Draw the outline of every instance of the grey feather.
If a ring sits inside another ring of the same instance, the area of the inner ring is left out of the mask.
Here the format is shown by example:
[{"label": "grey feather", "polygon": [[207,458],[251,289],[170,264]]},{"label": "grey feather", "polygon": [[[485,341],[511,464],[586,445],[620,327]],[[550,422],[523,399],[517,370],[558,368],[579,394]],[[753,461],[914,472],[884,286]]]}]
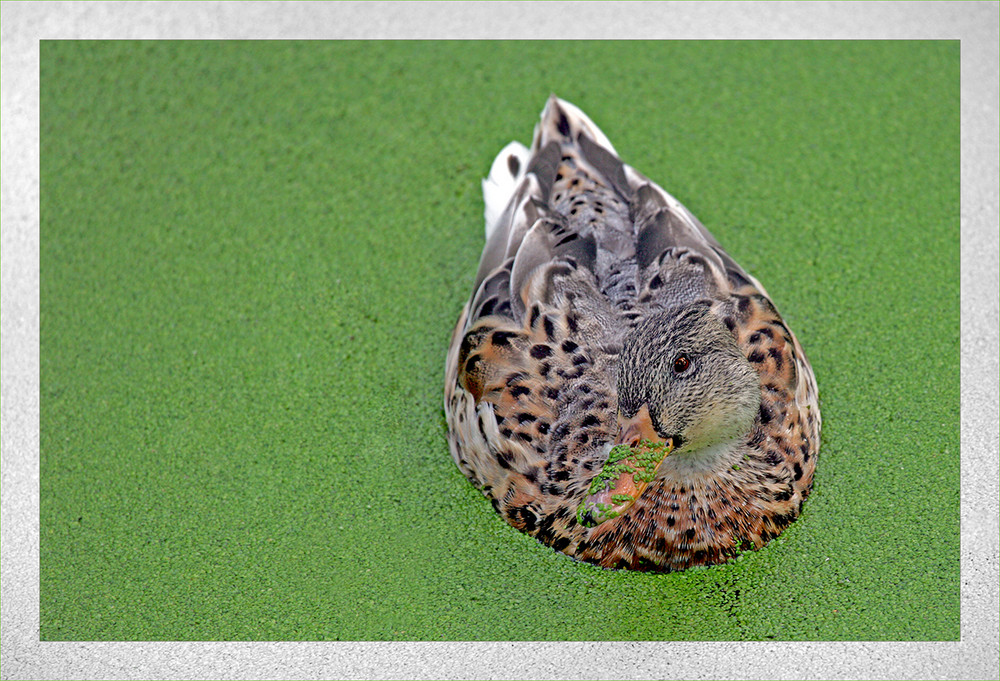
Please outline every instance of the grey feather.
[{"label": "grey feather", "polygon": [[597,245],[593,237],[589,235],[585,236],[567,229],[565,225],[553,219],[540,219],[529,230],[515,256],[511,271],[510,284],[512,306],[518,317],[525,311],[524,298],[528,297],[528,289],[537,269],[549,263],[568,265],[574,269],[578,267],[590,270],[594,268],[597,252]]},{"label": "grey feather", "polygon": [[489,276],[485,278],[476,291],[470,303],[470,311],[466,323],[466,329],[470,328],[475,321],[484,316],[493,315],[512,317],[512,312],[510,288],[510,273],[514,258],[508,258],[504,263],[493,271]]},{"label": "grey feather", "polygon": [[524,236],[530,228],[547,210],[540,198],[540,186],[535,175],[528,174],[523,178],[499,220],[497,228],[493,230],[484,247],[476,277],[473,291],[477,290],[485,278],[506,259],[513,256],[519,247]]},{"label": "grey feather", "polygon": [[593,141],[585,135],[581,134],[576,139],[585,161],[608,182],[623,199],[629,201],[632,192],[629,186],[625,173],[624,165],[620,159],[603,147]]},{"label": "grey feather", "polygon": [[529,164],[526,172],[535,176],[540,186],[539,198],[547,203],[549,199],[561,157],[560,146],[557,142],[553,141],[534,154]]}]

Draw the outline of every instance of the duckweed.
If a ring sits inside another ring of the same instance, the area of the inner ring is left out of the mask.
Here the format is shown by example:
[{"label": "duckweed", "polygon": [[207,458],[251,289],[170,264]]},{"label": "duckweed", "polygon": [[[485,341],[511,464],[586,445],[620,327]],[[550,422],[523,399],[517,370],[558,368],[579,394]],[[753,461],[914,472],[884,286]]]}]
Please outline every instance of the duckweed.
[{"label": "duckweed", "polygon": [[[610,489],[623,473],[631,473],[636,483],[649,482],[654,478],[657,467],[664,457],[670,451],[671,447],[665,443],[656,443],[648,440],[644,440],[634,447],[622,444],[614,446],[610,451],[607,462],[599,474],[593,479],[587,493],[592,495],[604,490]],[[628,500],[633,500],[630,495]]]},{"label": "duckweed", "polygon": [[[614,446],[609,452],[607,461],[602,469],[593,479],[587,493],[588,498],[603,491],[611,489],[623,473],[632,474],[637,485],[651,482],[655,475],[658,465],[672,448],[665,443],[655,443],[644,439],[635,448],[622,444]],[[623,511],[614,509],[616,505],[631,504],[637,498],[631,494],[619,493],[611,496],[612,505],[601,502],[593,503],[586,498],[578,509],[577,519],[580,524],[586,526],[593,526],[619,515]]]},{"label": "duckweed", "polygon": [[600,523],[620,515],[619,511],[615,510],[613,505],[599,502],[591,505],[584,503],[579,506],[577,514],[577,522],[584,527],[593,527]]},{"label": "duckweed", "polygon": [[[960,639],[960,505],[960,47],[948,41],[706,42],[312,42],[44,41],[39,46],[42,229],[38,235],[42,323],[40,341],[38,636],[50,641],[374,640],[913,641]],[[529,139],[540,106],[551,91],[582,107],[640,171],[683,199],[735,259],[765,284],[817,370],[824,428],[816,488],[784,539],[731,565],[666,574],[605,570],[570,559],[508,526],[452,462],[440,413],[447,336],[467,300],[483,245],[480,179],[503,143]],[[671,62],[673,92],[636,124],[612,99],[622,83],[659,75]],[[672,143],[647,162],[629,152],[670,130]],[[547,64],[506,79],[489,78],[496,63]],[[275,228],[293,211],[295,229]]]}]

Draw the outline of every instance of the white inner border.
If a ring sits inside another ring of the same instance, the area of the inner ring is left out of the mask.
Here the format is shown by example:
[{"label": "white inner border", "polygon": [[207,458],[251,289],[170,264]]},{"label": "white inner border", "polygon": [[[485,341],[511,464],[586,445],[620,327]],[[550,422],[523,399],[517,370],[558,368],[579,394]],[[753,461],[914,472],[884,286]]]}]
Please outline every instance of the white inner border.
[{"label": "white inner border", "polygon": [[[998,2],[585,2],[512,3],[498,2],[3,2],[0,7],[2,83],[2,260],[2,393],[0,397],[2,456],[2,588],[0,624],[3,679],[115,679],[510,678],[558,679],[957,678],[998,678],[998,179]],[[39,365],[39,39],[250,39],[283,38],[339,39],[370,38],[631,39],[960,39],[962,52],[961,271],[962,590],[961,641],[956,643],[182,643],[43,643],[39,641],[38,537]]]}]

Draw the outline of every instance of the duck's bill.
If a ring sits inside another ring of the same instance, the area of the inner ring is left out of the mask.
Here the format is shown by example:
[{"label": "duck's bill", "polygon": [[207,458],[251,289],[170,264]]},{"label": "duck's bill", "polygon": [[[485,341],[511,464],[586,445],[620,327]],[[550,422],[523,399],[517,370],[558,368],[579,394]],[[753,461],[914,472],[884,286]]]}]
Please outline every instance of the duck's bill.
[{"label": "duck's bill", "polygon": [[578,509],[577,521],[584,526],[593,527],[625,513],[643,493],[655,477],[663,460],[675,448],[671,439],[666,442],[653,442],[645,440],[634,446],[620,444],[613,447],[602,470],[593,480],[586,496]]}]

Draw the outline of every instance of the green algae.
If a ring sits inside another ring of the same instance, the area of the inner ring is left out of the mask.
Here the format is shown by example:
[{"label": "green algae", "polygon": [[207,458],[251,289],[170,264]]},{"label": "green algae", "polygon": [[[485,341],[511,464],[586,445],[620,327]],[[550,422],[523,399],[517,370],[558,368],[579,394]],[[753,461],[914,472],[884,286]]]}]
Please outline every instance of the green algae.
[{"label": "green algae", "polygon": [[611,488],[621,475],[636,473],[636,468],[621,462],[632,454],[632,450],[626,445],[617,445],[610,451],[608,459],[598,474],[594,477],[588,490],[588,494],[592,495]]},{"label": "green algae", "polygon": [[[958,241],[959,47],[957,41],[815,42],[155,42],[41,42],[40,637],[44,640],[956,640],[959,634]],[[469,293],[483,240],[480,182],[498,150],[513,138],[526,142],[551,91],[580,106],[600,125],[627,161],[683,201],[737,261],[763,282],[817,370],[824,430],[815,486],[800,518],[767,546],[722,566],[665,575],[611,571],[574,561],[508,526],[451,462],[441,417],[444,352],[456,317]],[[649,90],[649,83],[668,83],[669,97]]]},{"label": "green algae", "polygon": [[613,503],[599,502],[592,499],[593,495],[612,490],[622,475],[630,474],[636,484],[652,482],[659,464],[671,449],[670,445],[643,440],[633,447],[623,444],[616,445],[610,449],[607,460],[589,486],[587,495],[578,507],[577,520],[581,525],[592,527],[618,516],[632,503],[637,497],[627,493],[612,494],[610,498]]},{"label": "green algae", "polygon": [[602,502],[590,502],[580,504],[577,513],[577,522],[584,527],[594,527],[602,523],[617,517],[620,515],[620,511],[616,509],[614,504],[610,504]]},{"label": "green algae", "polygon": [[[616,445],[610,450],[607,461],[600,472],[594,477],[588,490],[588,494],[592,495],[600,491],[610,489],[623,474],[632,474],[634,479],[638,482],[650,482],[655,475],[657,467],[669,450],[667,445],[663,443],[655,443],[645,440],[635,447],[622,444]],[[627,458],[628,462],[622,464]],[[631,496],[625,495],[631,500]]]}]

